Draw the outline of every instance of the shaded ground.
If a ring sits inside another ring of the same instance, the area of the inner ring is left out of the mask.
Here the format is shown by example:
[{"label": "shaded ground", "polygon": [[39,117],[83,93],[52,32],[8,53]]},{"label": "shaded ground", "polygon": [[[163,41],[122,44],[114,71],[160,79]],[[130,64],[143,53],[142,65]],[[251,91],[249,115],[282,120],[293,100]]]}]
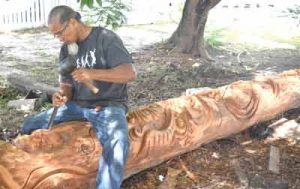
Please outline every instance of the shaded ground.
[{"label": "shaded ground", "polygon": [[[262,139],[252,138],[246,133],[233,136],[204,145],[200,148],[192,152],[174,158],[158,166],[142,172],[127,179],[122,186],[126,189],[154,189],[159,187],[164,179],[170,177],[166,173],[173,174],[171,168],[179,171],[178,175],[173,177],[173,181],[176,189],[195,188],[204,189],[243,188],[236,175],[233,166],[229,163],[233,159],[237,159],[246,175],[250,184],[254,188],[286,188],[286,185],[293,189],[299,188],[300,176],[300,158],[299,137],[294,140],[284,140],[272,141],[268,139]],[[256,51],[247,51],[247,53],[238,54],[233,52],[215,49],[210,48],[210,52],[215,58],[215,62],[208,65],[204,64],[200,59],[194,58],[187,55],[175,52],[163,45],[158,44],[151,46],[133,54],[135,65],[139,74],[137,80],[129,85],[130,105],[131,109],[141,105],[179,96],[185,93],[187,88],[210,87],[216,87],[224,85],[240,79],[248,80],[253,78],[257,75],[278,73],[282,71],[299,67],[300,58],[300,54],[299,50],[289,50],[285,49]],[[0,138],[9,140],[17,134],[17,130],[19,125],[22,121],[25,114],[11,109],[1,109],[0,118],[0,128]],[[278,147],[281,155],[280,174],[274,174],[267,170],[270,146],[271,145]],[[280,115],[281,116],[263,125],[269,124],[282,117],[300,120],[300,109],[299,109]],[[4,90],[16,98],[18,98],[16,92],[9,88]]]},{"label": "shaded ground", "polygon": [[[170,168],[173,168],[180,171],[180,172],[173,182],[176,186],[173,188],[180,189],[190,188],[193,189],[217,189],[250,188],[250,186],[253,188],[290,188],[294,189],[299,188],[299,157],[300,153],[299,149],[285,140],[272,142],[256,140],[245,138],[244,135],[237,135],[223,140],[219,140],[206,145],[194,151],[172,159],[161,165],[141,173],[125,181],[124,188],[137,189],[141,189],[158,188],[162,183],[159,179],[162,175],[163,178],[172,179]],[[278,147],[282,155],[280,168],[281,174],[274,174],[267,170],[271,145]],[[249,181],[249,187],[245,187],[240,183],[237,175],[234,170],[234,168],[231,164],[234,159],[239,161],[240,166]]]},{"label": "shaded ground", "polygon": [[[140,189],[157,188],[162,182],[158,179],[168,177],[167,172],[171,175],[173,170],[169,170],[170,167],[182,172],[177,176],[173,176],[173,181],[176,185],[175,189],[196,188],[210,189],[221,188],[244,188],[238,180],[233,168],[230,164],[231,159],[239,159],[241,168],[245,172],[250,184],[254,188],[287,188],[296,188],[300,187],[300,152],[299,143],[300,135],[298,135],[298,142],[290,143],[286,140],[274,141],[272,142],[267,140],[247,137],[247,134],[233,136],[227,139],[216,141],[206,145],[192,152],[173,159],[155,168],[143,172],[126,180],[124,185],[126,189]],[[131,105],[134,106],[174,97],[183,94],[187,88],[202,87],[215,87],[224,85],[240,79],[245,80],[251,79],[258,75],[265,75],[272,74],[299,67],[300,55],[298,50],[279,49],[275,50],[251,51],[240,54],[229,51],[219,50],[210,50],[210,53],[214,55],[216,61],[209,65],[205,65],[201,60],[173,52],[169,53],[165,46],[159,46],[159,45],[134,55],[137,63],[136,66],[139,71],[139,79],[130,85]],[[277,175],[267,170],[270,147],[270,144],[279,147],[282,156],[281,163],[281,173]],[[285,117],[297,118],[299,124],[300,112],[300,108],[281,115],[277,118],[261,125],[268,125],[280,118]],[[196,179],[194,182],[192,177],[188,175],[192,173],[196,175]],[[191,173],[186,171],[182,164],[184,164]]]}]

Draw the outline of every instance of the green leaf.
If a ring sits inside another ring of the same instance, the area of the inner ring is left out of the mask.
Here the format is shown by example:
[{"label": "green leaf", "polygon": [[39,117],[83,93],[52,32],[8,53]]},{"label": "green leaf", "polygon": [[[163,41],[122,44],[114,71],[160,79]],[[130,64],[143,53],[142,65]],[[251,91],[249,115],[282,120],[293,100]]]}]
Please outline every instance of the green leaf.
[{"label": "green leaf", "polygon": [[80,2],[80,5],[82,9],[85,5],[89,8],[93,8],[93,0],[80,0],[81,4]]},{"label": "green leaf", "polygon": [[80,1],[81,8],[82,8],[87,5],[88,9],[82,9],[83,12],[84,10],[84,17],[86,17],[89,24],[93,25],[93,24],[97,25],[110,26],[114,29],[118,27],[123,23],[126,21],[125,12],[127,12],[131,9],[129,4],[125,4],[120,0],[104,0],[106,1],[100,0],[78,0],[76,1]]},{"label": "green leaf", "polygon": [[96,0],[100,7],[102,6],[102,0]]},{"label": "green leaf", "polygon": [[89,8],[93,8],[93,0],[87,0],[87,5]]}]

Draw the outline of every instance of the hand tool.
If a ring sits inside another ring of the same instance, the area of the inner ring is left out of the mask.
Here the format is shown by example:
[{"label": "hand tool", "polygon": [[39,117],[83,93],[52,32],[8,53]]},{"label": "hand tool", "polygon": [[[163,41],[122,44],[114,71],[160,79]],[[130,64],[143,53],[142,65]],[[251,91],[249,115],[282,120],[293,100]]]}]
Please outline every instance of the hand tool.
[{"label": "hand tool", "polygon": [[[68,44],[68,51],[69,55],[64,59],[62,61],[59,68],[59,73],[62,75],[71,74],[69,73],[73,72],[75,68],[76,70],[76,60],[75,56],[78,52],[78,47],[76,43],[71,43],[73,44]],[[94,84],[90,81],[84,81],[83,83],[95,94],[99,92],[99,89],[93,85]]]}]

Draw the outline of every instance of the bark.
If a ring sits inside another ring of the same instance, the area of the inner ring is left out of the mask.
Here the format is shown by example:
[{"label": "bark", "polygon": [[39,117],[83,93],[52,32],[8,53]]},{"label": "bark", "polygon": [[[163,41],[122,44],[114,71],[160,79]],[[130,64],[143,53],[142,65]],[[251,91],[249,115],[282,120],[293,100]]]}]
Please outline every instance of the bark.
[{"label": "bark", "polygon": [[[144,106],[139,109],[128,114],[129,132],[129,137],[131,145],[125,172],[126,178],[140,171],[158,164],[169,159],[197,148],[202,144],[237,133],[259,122],[268,120],[289,109],[300,107],[300,69],[285,72],[277,76],[269,76],[250,81],[239,81],[220,88],[208,90],[189,96],[184,96]],[[0,189],[46,189],[63,188],[67,189],[80,188],[95,188],[95,179],[98,167],[98,160],[102,150],[90,125],[86,122],[68,122],[53,127],[49,130],[39,130],[30,135],[20,136],[11,144],[0,141]]]},{"label": "bark", "polygon": [[184,53],[190,53],[195,56],[199,56],[207,60],[211,60],[210,56],[207,52],[205,47],[204,36],[205,25],[208,17],[209,10],[219,3],[222,0],[186,0],[181,20],[176,30],[171,37],[169,41],[172,44],[180,51]]}]

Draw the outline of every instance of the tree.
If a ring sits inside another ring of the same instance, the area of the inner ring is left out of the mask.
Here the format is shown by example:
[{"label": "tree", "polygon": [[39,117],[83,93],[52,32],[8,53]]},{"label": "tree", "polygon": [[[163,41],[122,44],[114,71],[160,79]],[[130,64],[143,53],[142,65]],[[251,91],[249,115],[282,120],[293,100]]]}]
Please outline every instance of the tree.
[{"label": "tree", "polygon": [[[189,53],[195,56],[200,57],[207,60],[212,60],[205,47],[204,36],[205,25],[207,20],[209,11],[218,4],[222,0],[186,0],[183,11],[182,17],[180,22],[177,28],[169,40],[170,45],[171,44],[181,52],[185,53]],[[94,0],[77,0],[81,2],[81,6],[87,5],[90,9],[93,5]],[[101,5],[103,0],[95,0]],[[117,2],[122,0],[105,0],[108,1],[113,1]]]},{"label": "tree", "polygon": [[[126,4],[120,0],[77,0],[81,5],[82,10],[85,15],[88,18],[87,23],[96,24],[100,24],[104,26],[105,27],[110,26],[114,29],[120,26],[126,21],[126,18],[124,12],[128,11],[129,9],[128,3]],[[88,10],[84,9],[86,7],[84,6],[88,6]]]},{"label": "tree", "polygon": [[182,17],[180,22],[177,28],[169,40],[169,44],[170,43],[175,46],[175,48],[184,53],[190,53],[195,56],[201,57],[207,60],[212,60],[210,56],[206,50],[204,40],[204,34],[205,26],[208,16],[209,11],[222,0],[186,0],[183,11]]}]

